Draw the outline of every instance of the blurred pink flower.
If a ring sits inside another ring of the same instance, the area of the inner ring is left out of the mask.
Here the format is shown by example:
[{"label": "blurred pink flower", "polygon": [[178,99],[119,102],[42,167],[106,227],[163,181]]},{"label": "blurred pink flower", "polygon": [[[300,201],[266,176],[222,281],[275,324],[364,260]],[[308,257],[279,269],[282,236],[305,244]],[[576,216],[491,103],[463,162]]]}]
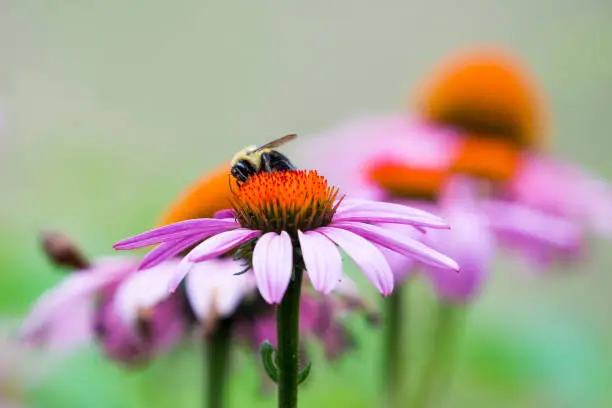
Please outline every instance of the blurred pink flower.
[{"label": "blurred pink flower", "polygon": [[439,200],[439,210],[451,226],[451,235],[446,237],[434,231],[423,236],[423,241],[434,248],[448,254],[457,260],[461,268],[460,273],[452,276],[448,274],[442,274],[435,268],[424,266],[423,270],[432,283],[438,298],[445,301],[459,303],[471,301],[479,294],[490,273],[493,258],[495,241],[487,215],[481,211],[476,193],[476,186],[468,180],[456,179],[446,187]]},{"label": "blurred pink flower", "polygon": [[134,303],[131,313],[139,318],[129,323],[121,319],[117,312],[116,299],[118,292],[124,284],[130,285],[148,275],[152,276],[171,272],[176,266],[176,262],[168,262],[146,272],[141,276],[136,274],[139,259],[124,257],[110,257],[97,260],[89,268],[73,272],[58,285],[44,293],[34,306],[22,325],[21,336],[27,343],[59,351],[66,351],[75,347],[85,344],[95,337],[99,340],[104,351],[110,358],[129,364],[141,363],[174,344],[180,337],[186,324],[183,316],[180,302],[176,299],[169,299],[163,303],[152,305]]},{"label": "blurred pink flower", "polygon": [[[472,298],[485,280],[495,248],[500,245],[517,250],[537,266],[548,266],[553,261],[577,259],[583,246],[582,221],[591,220],[593,225],[609,218],[612,207],[609,190],[603,185],[574,170],[573,177],[553,177],[555,166],[552,159],[529,154],[524,157],[528,166],[521,166],[520,177],[507,184],[497,184],[493,189],[482,184],[481,178],[469,173],[460,176],[454,167],[464,147],[464,140],[453,130],[421,123],[404,115],[389,115],[355,120],[311,138],[299,149],[301,161],[304,165],[318,168],[347,193],[378,200],[393,201],[417,207],[438,215],[451,224],[451,231],[428,230],[426,234],[400,226],[393,227],[409,239],[417,239],[440,252],[449,255],[460,264],[460,274],[442,274],[429,264],[422,268],[431,280],[438,295],[445,300],[464,301]],[[383,250],[397,280],[412,275],[419,265],[412,261]],[[535,177],[550,178],[545,187],[539,189]],[[579,197],[564,200],[563,192],[584,193]],[[585,200],[587,186],[593,201]],[[325,149],[307,147],[325,145]],[[338,160],[340,155],[351,159]],[[526,190],[537,190],[532,194]]]},{"label": "blurred pink flower", "polygon": [[[294,245],[300,245],[306,269],[315,290],[327,294],[337,286],[342,277],[342,261],[336,244],[343,249],[356,261],[368,278],[384,296],[392,292],[394,279],[389,265],[375,245],[381,246],[424,263],[447,269],[459,269],[455,261],[415,240],[402,239],[386,224],[397,224],[428,228],[447,228],[446,224],[438,217],[423,211],[400,205],[373,201],[349,199],[337,200],[338,190],[329,186],[324,178],[312,171],[289,171],[270,173],[259,173],[239,188],[232,198],[236,218],[218,218],[198,219],[180,222],[140,234],[115,244],[116,249],[125,250],[160,244],[147,258],[160,262],[198,242],[203,241],[185,256],[168,287],[172,292],[199,262],[208,262],[229,251],[236,250],[244,254],[241,258],[252,272],[261,295],[268,303],[275,304],[281,301],[292,276]],[[148,261],[144,267],[156,264]]]},{"label": "blurred pink flower", "polygon": [[606,237],[612,237],[612,188],[609,183],[598,177],[591,175],[574,165],[562,162],[557,159],[540,154],[524,153],[516,173],[504,186],[503,194],[509,199],[582,225],[599,235]]}]

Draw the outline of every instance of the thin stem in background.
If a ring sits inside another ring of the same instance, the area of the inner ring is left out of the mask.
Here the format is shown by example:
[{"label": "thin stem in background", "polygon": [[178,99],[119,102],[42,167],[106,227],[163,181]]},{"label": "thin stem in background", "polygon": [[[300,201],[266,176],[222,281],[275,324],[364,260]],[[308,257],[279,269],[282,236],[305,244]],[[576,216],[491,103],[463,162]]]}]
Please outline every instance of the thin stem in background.
[{"label": "thin stem in background", "polygon": [[384,318],[385,329],[384,336],[383,356],[384,374],[384,385],[386,402],[388,408],[406,408],[404,396],[406,395],[405,386],[408,382],[406,373],[404,349],[406,348],[405,329],[408,323],[408,317],[406,312],[407,292],[407,288],[402,285],[395,289],[391,295],[383,300]]},{"label": "thin stem in background", "polygon": [[437,304],[435,324],[431,339],[426,362],[420,379],[420,383],[416,393],[413,406],[416,408],[439,407],[438,403],[434,403],[433,399],[434,395],[438,394],[442,385],[448,385],[450,382],[450,376],[453,359],[453,353],[457,345],[458,335],[464,313],[464,306],[441,302]]}]

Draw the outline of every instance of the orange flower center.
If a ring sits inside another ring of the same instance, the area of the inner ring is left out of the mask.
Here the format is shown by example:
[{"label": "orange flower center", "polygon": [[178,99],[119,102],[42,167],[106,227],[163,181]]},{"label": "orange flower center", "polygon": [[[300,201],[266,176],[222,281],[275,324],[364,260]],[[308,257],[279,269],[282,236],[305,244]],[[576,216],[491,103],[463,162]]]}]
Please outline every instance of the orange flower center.
[{"label": "orange flower center", "polygon": [[417,95],[417,113],[424,119],[434,123],[451,126],[470,134],[485,138],[502,139],[522,148],[542,148],[546,144],[542,137],[545,133],[544,113],[543,104],[533,80],[522,64],[511,56],[499,50],[491,49],[481,49],[470,51],[463,51],[443,62],[427,78]]},{"label": "orange flower center", "polygon": [[231,201],[237,215],[237,219],[242,227],[259,230],[266,232],[276,232],[287,231],[292,237],[297,237],[297,230],[308,231],[330,224],[339,202],[337,188],[329,185],[326,179],[314,171],[298,170],[267,173],[263,172],[251,177],[235,191]]},{"label": "orange flower center", "polygon": [[448,176],[447,172],[435,169],[429,169],[413,168],[400,163],[386,162],[381,162],[371,166],[368,173],[370,180],[380,187],[384,189],[390,196],[400,198],[421,199],[435,202]]},{"label": "orange flower center", "polygon": [[464,140],[462,146],[453,162],[451,170],[454,173],[466,174],[482,178],[493,181],[505,181],[511,178],[516,172],[519,163],[520,151],[513,146],[501,140],[486,139],[475,137],[471,137]]}]

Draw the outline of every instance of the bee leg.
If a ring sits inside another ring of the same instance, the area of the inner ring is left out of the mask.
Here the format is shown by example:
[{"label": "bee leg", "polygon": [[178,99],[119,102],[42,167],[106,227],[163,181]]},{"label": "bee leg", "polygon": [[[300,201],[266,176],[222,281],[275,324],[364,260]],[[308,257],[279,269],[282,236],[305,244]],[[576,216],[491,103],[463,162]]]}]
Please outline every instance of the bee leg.
[{"label": "bee leg", "polygon": [[261,159],[262,167],[265,172],[283,171],[292,170],[296,170],[296,168],[290,161],[286,156],[275,150],[270,150],[272,151],[261,153]]}]

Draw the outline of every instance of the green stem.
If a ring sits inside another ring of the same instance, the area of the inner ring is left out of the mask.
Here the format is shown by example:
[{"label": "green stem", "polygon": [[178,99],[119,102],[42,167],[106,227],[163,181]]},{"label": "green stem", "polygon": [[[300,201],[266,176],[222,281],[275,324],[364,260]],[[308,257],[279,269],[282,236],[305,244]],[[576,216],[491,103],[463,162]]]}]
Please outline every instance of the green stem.
[{"label": "green stem", "polygon": [[295,408],[298,404],[298,386],[299,364],[298,354],[299,344],[299,330],[300,298],[302,282],[302,268],[295,267],[294,270],[294,276],[290,283],[281,303],[277,310],[277,336],[278,340],[277,363],[279,371],[278,388],[278,408]]},{"label": "green stem", "polygon": [[387,406],[390,408],[396,408],[405,407],[405,403],[403,399],[404,391],[403,386],[407,383],[404,362],[403,348],[406,344],[404,337],[404,328],[407,323],[407,317],[405,313],[406,293],[406,288],[402,285],[395,290],[389,297],[384,299],[385,321],[385,330],[384,359],[383,363],[384,365],[385,381],[384,385],[386,389]]},{"label": "green stem", "polygon": [[457,325],[460,321],[462,306],[441,302],[437,304],[437,309],[434,329],[427,361],[421,376],[419,387],[415,396],[414,407],[419,408],[425,408],[429,406],[434,406],[432,399],[444,379],[447,379],[447,372],[450,368],[451,355],[457,339]]},{"label": "green stem", "polygon": [[231,319],[224,319],[219,321],[217,326],[214,331],[207,340],[208,389],[207,404],[207,408],[222,408],[225,403],[225,392],[230,359],[231,329]]}]

